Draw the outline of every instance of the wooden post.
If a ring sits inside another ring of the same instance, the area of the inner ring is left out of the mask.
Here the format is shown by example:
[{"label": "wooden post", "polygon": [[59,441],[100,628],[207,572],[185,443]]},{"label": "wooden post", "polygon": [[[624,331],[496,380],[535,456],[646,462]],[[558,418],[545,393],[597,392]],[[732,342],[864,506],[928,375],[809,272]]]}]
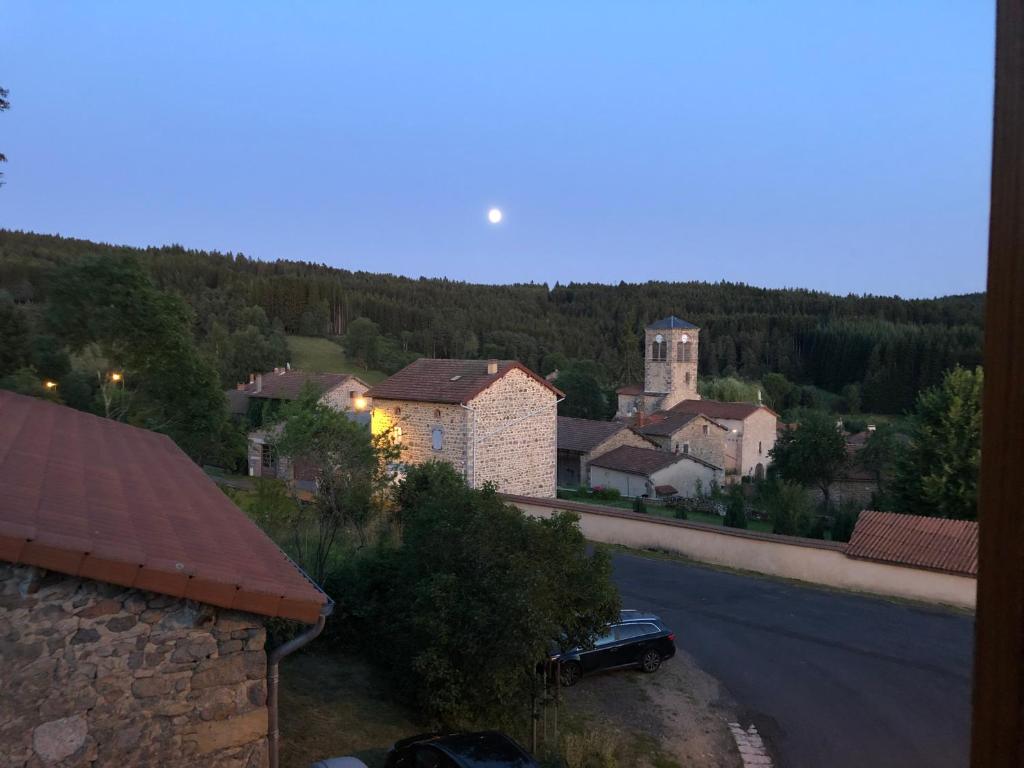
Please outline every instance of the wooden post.
[{"label": "wooden post", "polygon": [[988,279],[986,302],[982,460],[979,501],[980,537],[973,710],[972,761],[973,768],[1006,768],[1024,765],[1024,508],[1018,470],[1024,463],[1024,0],[997,0],[995,115],[993,141]]}]

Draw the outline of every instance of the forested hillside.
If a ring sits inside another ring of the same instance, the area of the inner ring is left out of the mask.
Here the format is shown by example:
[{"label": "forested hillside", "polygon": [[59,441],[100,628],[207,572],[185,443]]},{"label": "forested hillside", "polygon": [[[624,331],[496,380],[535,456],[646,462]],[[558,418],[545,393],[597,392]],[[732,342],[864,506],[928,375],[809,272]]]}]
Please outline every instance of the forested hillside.
[{"label": "forested hillside", "polygon": [[[701,326],[700,367],[702,375],[734,375],[757,380],[774,371],[793,381],[837,392],[847,385],[859,386],[863,410],[893,414],[912,407],[917,391],[939,382],[943,371],[957,364],[973,367],[981,362],[983,294],[917,300],[869,296],[837,296],[800,289],[763,289],[728,283],[569,284],[563,285],[524,284],[495,286],[351,271],[294,261],[260,262],[238,255],[188,250],[175,246],[135,249],[51,236],[0,230],[0,287],[21,303],[46,302],[50,276],[60,264],[88,254],[133,254],[142,260],[161,289],[179,292],[195,310],[200,343],[213,334],[242,333],[253,319],[271,324],[261,332],[262,344],[283,334],[343,335],[354,318],[370,318],[388,339],[390,358],[376,361],[384,369],[394,368],[413,355],[517,358],[544,372],[574,360],[595,360],[608,385],[636,381],[642,377],[642,328],[646,322],[673,313]],[[232,326],[223,318],[242,315]]]}]

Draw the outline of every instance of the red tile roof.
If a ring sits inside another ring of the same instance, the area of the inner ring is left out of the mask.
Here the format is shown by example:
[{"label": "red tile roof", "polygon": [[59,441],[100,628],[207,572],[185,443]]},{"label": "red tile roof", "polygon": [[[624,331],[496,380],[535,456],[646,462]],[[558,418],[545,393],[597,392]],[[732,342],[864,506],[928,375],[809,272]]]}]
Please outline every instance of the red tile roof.
[{"label": "red tile roof", "polygon": [[874,511],[866,511],[861,513],[845,551],[848,556],[914,566],[964,575],[976,576],[978,555],[978,525],[975,521],[956,520]]},{"label": "red tile roof", "polygon": [[628,427],[621,422],[612,422],[559,416],[557,420],[557,446],[558,450],[587,453],[594,449],[614,435]]},{"label": "red tile roof", "polygon": [[[649,422],[642,425],[638,423],[634,426],[635,430],[643,435],[664,436],[671,436],[695,419],[700,417],[704,414],[688,413],[676,413],[670,412],[652,415]],[[726,432],[726,428],[711,419],[707,419],[713,427]]]},{"label": "red tile roof", "polygon": [[631,446],[621,446],[599,456],[591,461],[590,465],[637,475],[647,476],[664,468],[684,460],[689,460],[714,469],[722,469],[704,460],[692,455]]},{"label": "red tile roof", "polygon": [[488,360],[467,360],[420,358],[369,390],[367,396],[375,399],[415,401],[460,404],[467,402],[513,370],[521,370],[559,398],[563,393],[547,381],[517,361],[511,360],[497,361],[497,373],[487,374]]},{"label": "red tile roof", "polygon": [[168,437],[37,399],[0,390],[0,560],[35,565],[45,569],[273,617],[277,616],[314,623],[328,599],[287,557]]},{"label": "red tile roof", "polygon": [[351,381],[366,387],[365,383],[357,377],[350,374],[334,373],[320,373],[296,370],[287,370],[280,372],[269,372],[261,374],[261,381],[247,384],[244,390],[233,390],[255,398],[268,399],[294,400],[298,398],[306,384],[310,383],[320,392],[330,391]]},{"label": "red tile roof", "polygon": [[777,416],[771,409],[757,403],[729,402],[702,399],[700,400],[684,400],[668,410],[677,413],[702,414],[712,419],[744,420],[760,409],[764,410]]}]

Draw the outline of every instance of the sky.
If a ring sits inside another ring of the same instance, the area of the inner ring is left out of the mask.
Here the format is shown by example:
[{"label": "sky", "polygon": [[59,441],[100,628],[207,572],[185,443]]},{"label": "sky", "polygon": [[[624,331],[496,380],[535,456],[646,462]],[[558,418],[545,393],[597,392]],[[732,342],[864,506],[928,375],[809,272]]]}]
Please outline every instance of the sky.
[{"label": "sky", "polygon": [[[994,0],[783,0],[468,2],[15,2],[0,0],[0,85],[10,90],[11,110],[0,114],[0,151],[8,156],[0,196],[0,226],[139,246],[177,243],[188,247],[319,262],[348,269],[493,283],[727,280],[763,286],[924,297],[984,290],[986,257],[994,50]],[[492,206],[505,214],[496,226],[486,216]]]}]

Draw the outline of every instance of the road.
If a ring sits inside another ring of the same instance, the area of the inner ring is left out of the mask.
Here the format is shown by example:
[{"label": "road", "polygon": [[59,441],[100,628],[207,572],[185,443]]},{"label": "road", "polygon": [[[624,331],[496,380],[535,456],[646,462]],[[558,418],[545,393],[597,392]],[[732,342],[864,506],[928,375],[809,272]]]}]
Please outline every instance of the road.
[{"label": "road", "polygon": [[755,722],[782,768],[914,768],[960,768],[968,765],[973,616],[802,586],[667,560],[615,553],[615,576],[625,607],[655,610],[676,633],[678,646],[693,656],[702,669],[719,680],[734,698],[743,723]]}]

